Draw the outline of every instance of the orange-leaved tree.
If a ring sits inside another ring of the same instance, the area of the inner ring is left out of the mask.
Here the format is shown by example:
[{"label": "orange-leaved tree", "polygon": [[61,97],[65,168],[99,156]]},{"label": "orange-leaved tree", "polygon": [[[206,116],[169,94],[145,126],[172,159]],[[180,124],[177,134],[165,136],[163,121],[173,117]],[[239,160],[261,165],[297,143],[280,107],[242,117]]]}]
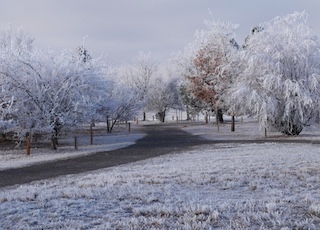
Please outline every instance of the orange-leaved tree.
[{"label": "orange-leaved tree", "polygon": [[190,60],[189,65],[183,73],[185,79],[190,82],[189,87],[190,85],[189,91],[196,97],[207,104],[208,108],[216,112],[218,121],[223,123],[223,112],[228,110],[225,98],[228,91],[233,81],[237,69],[235,62],[238,50],[238,46],[234,39],[234,31],[236,27],[235,25],[228,23],[222,23],[213,20],[206,23],[207,25],[207,30],[196,33],[196,39],[195,41],[196,45],[188,46],[194,49],[191,53],[193,53]]}]

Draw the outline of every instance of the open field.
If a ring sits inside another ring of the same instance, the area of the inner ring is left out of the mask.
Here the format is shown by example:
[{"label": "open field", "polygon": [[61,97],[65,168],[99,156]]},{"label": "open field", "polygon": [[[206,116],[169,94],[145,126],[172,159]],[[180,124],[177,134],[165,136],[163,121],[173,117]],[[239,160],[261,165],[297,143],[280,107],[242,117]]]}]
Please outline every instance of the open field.
[{"label": "open field", "polygon": [[[259,131],[253,122],[239,123],[235,133],[230,133],[228,124],[220,127],[219,133],[211,126],[181,124],[182,128],[196,135],[203,135],[209,138],[229,139],[230,143],[225,143],[195,147],[183,152],[175,153],[143,161],[77,175],[62,176],[55,179],[39,181],[24,185],[5,188],[0,190],[0,221],[5,228],[16,229],[137,229],[319,229],[320,225],[320,152],[318,144],[302,143],[269,143],[251,144],[233,143],[231,138],[244,138],[252,135],[260,139],[265,138],[264,133]],[[303,140],[319,140],[317,131],[310,128],[297,137],[289,137]],[[269,138],[289,138],[271,132]]]}]

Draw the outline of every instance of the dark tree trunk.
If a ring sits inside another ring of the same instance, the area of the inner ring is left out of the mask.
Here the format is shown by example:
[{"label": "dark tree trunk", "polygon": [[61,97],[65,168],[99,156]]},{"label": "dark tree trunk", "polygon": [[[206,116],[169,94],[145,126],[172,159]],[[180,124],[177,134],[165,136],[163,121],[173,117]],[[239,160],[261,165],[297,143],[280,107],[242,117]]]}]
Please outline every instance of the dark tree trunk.
[{"label": "dark tree trunk", "polygon": [[58,133],[59,133],[58,129],[55,129],[55,135],[54,139],[55,141],[55,145],[58,146],[59,145],[58,143],[58,139],[57,136],[58,138]]},{"label": "dark tree trunk", "polygon": [[217,115],[219,123],[223,123],[224,122],[222,109],[218,109],[217,111]]},{"label": "dark tree trunk", "polygon": [[222,109],[217,109],[216,114],[216,116],[217,122],[222,123],[223,123],[223,114]]},{"label": "dark tree trunk", "polygon": [[158,113],[159,117],[159,121],[164,122],[165,121],[165,117],[164,112],[160,112]]},{"label": "dark tree trunk", "polygon": [[110,130],[110,126],[109,119],[108,115],[106,119],[107,127],[107,131],[109,134]]},{"label": "dark tree trunk", "polygon": [[52,149],[56,150],[58,146],[58,140],[57,136],[58,138],[59,128],[57,127],[54,128],[54,133],[51,138],[51,145]]},{"label": "dark tree trunk", "polygon": [[143,112],[143,121],[146,121],[146,112]]},{"label": "dark tree trunk", "polygon": [[186,106],[186,110],[187,118],[188,121],[191,120],[189,108],[189,106]]},{"label": "dark tree trunk", "polygon": [[28,133],[26,140],[26,155],[30,155],[31,143],[31,139],[29,134]]},{"label": "dark tree trunk", "polygon": [[234,132],[235,130],[235,117],[233,114],[232,118],[231,122],[232,120],[231,125],[231,132]]},{"label": "dark tree trunk", "polygon": [[165,122],[166,110],[165,108],[164,111],[160,112],[158,112],[159,119],[161,122]]},{"label": "dark tree trunk", "polygon": [[93,127],[94,126],[90,125],[90,145],[93,145]]},{"label": "dark tree trunk", "polygon": [[56,136],[52,136],[51,139],[51,143],[52,149],[57,150],[57,137]]},{"label": "dark tree trunk", "polygon": [[117,120],[112,120],[111,123],[111,127],[110,125],[109,132],[111,133],[115,124],[116,124]]}]

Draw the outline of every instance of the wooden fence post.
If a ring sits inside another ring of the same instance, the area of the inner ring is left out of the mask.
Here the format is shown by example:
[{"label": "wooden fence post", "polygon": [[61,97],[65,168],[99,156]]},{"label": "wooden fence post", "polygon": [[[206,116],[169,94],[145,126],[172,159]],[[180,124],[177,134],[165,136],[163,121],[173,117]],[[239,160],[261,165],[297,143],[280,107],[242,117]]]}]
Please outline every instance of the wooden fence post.
[{"label": "wooden fence post", "polygon": [[220,126],[219,122],[220,124],[219,119],[219,111],[218,113],[219,109],[218,111],[218,106],[216,106],[216,121],[217,127],[217,131],[221,130],[220,129],[219,124]]},{"label": "wooden fence post", "polygon": [[77,136],[74,136],[74,147],[76,151],[78,148]]},{"label": "wooden fence post", "polygon": [[265,128],[265,137],[267,137],[267,128]]},{"label": "wooden fence post", "polygon": [[235,130],[235,117],[236,116],[232,115],[231,129],[231,132],[234,132]]},{"label": "wooden fence post", "polygon": [[91,124],[90,127],[90,145],[93,145],[93,129]]},{"label": "wooden fence post", "polygon": [[31,139],[29,134],[26,139],[26,155],[30,156],[28,155],[30,155],[31,143]]}]

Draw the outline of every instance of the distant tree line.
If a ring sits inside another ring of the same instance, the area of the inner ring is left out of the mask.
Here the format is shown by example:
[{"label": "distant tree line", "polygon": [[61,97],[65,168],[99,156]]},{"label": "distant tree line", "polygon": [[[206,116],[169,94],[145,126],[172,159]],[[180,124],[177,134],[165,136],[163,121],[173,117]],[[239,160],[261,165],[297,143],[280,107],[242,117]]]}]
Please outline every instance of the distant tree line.
[{"label": "distant tree line", "polygon": [[9,26],[0,32],[0,131],[4,139],[9,133],[19,140],[24,140],[28,136],[40,133],[54,143],[61,132],[72,134],[78,125],[84,123],[91,124],[102,121],[107,123],[109,133],[113,128],[115,123],[120,120],[127,121],[139,115],[145,120],[147,112],[153,111],[163,123],[169,109],[186,109],[189,118],[201,112],[205,114],[215,114],[218,122],[224,122],[223,113],[231,116],[250,115],[257,118],[261,127],[273,129],[288,135],[298,135],[305,126],[319,121],[320,39],[307,24],[307,13],[303,12],[275,18],[258,26],[254,27],[241,46],[235,41],[237,25],[214,20],[206,21],[206,29],[198,31],[195,35],[195,40],[181,52],[173,57],[165,74],[159,70],[159,65],[150,53],[140,52],[129,65],[115,66],[102,57],[97,58],[91,55],[84,45],[72,50],[57,51],[40,49],[34,46],[32,35],[21,29],[14,31]]}]

